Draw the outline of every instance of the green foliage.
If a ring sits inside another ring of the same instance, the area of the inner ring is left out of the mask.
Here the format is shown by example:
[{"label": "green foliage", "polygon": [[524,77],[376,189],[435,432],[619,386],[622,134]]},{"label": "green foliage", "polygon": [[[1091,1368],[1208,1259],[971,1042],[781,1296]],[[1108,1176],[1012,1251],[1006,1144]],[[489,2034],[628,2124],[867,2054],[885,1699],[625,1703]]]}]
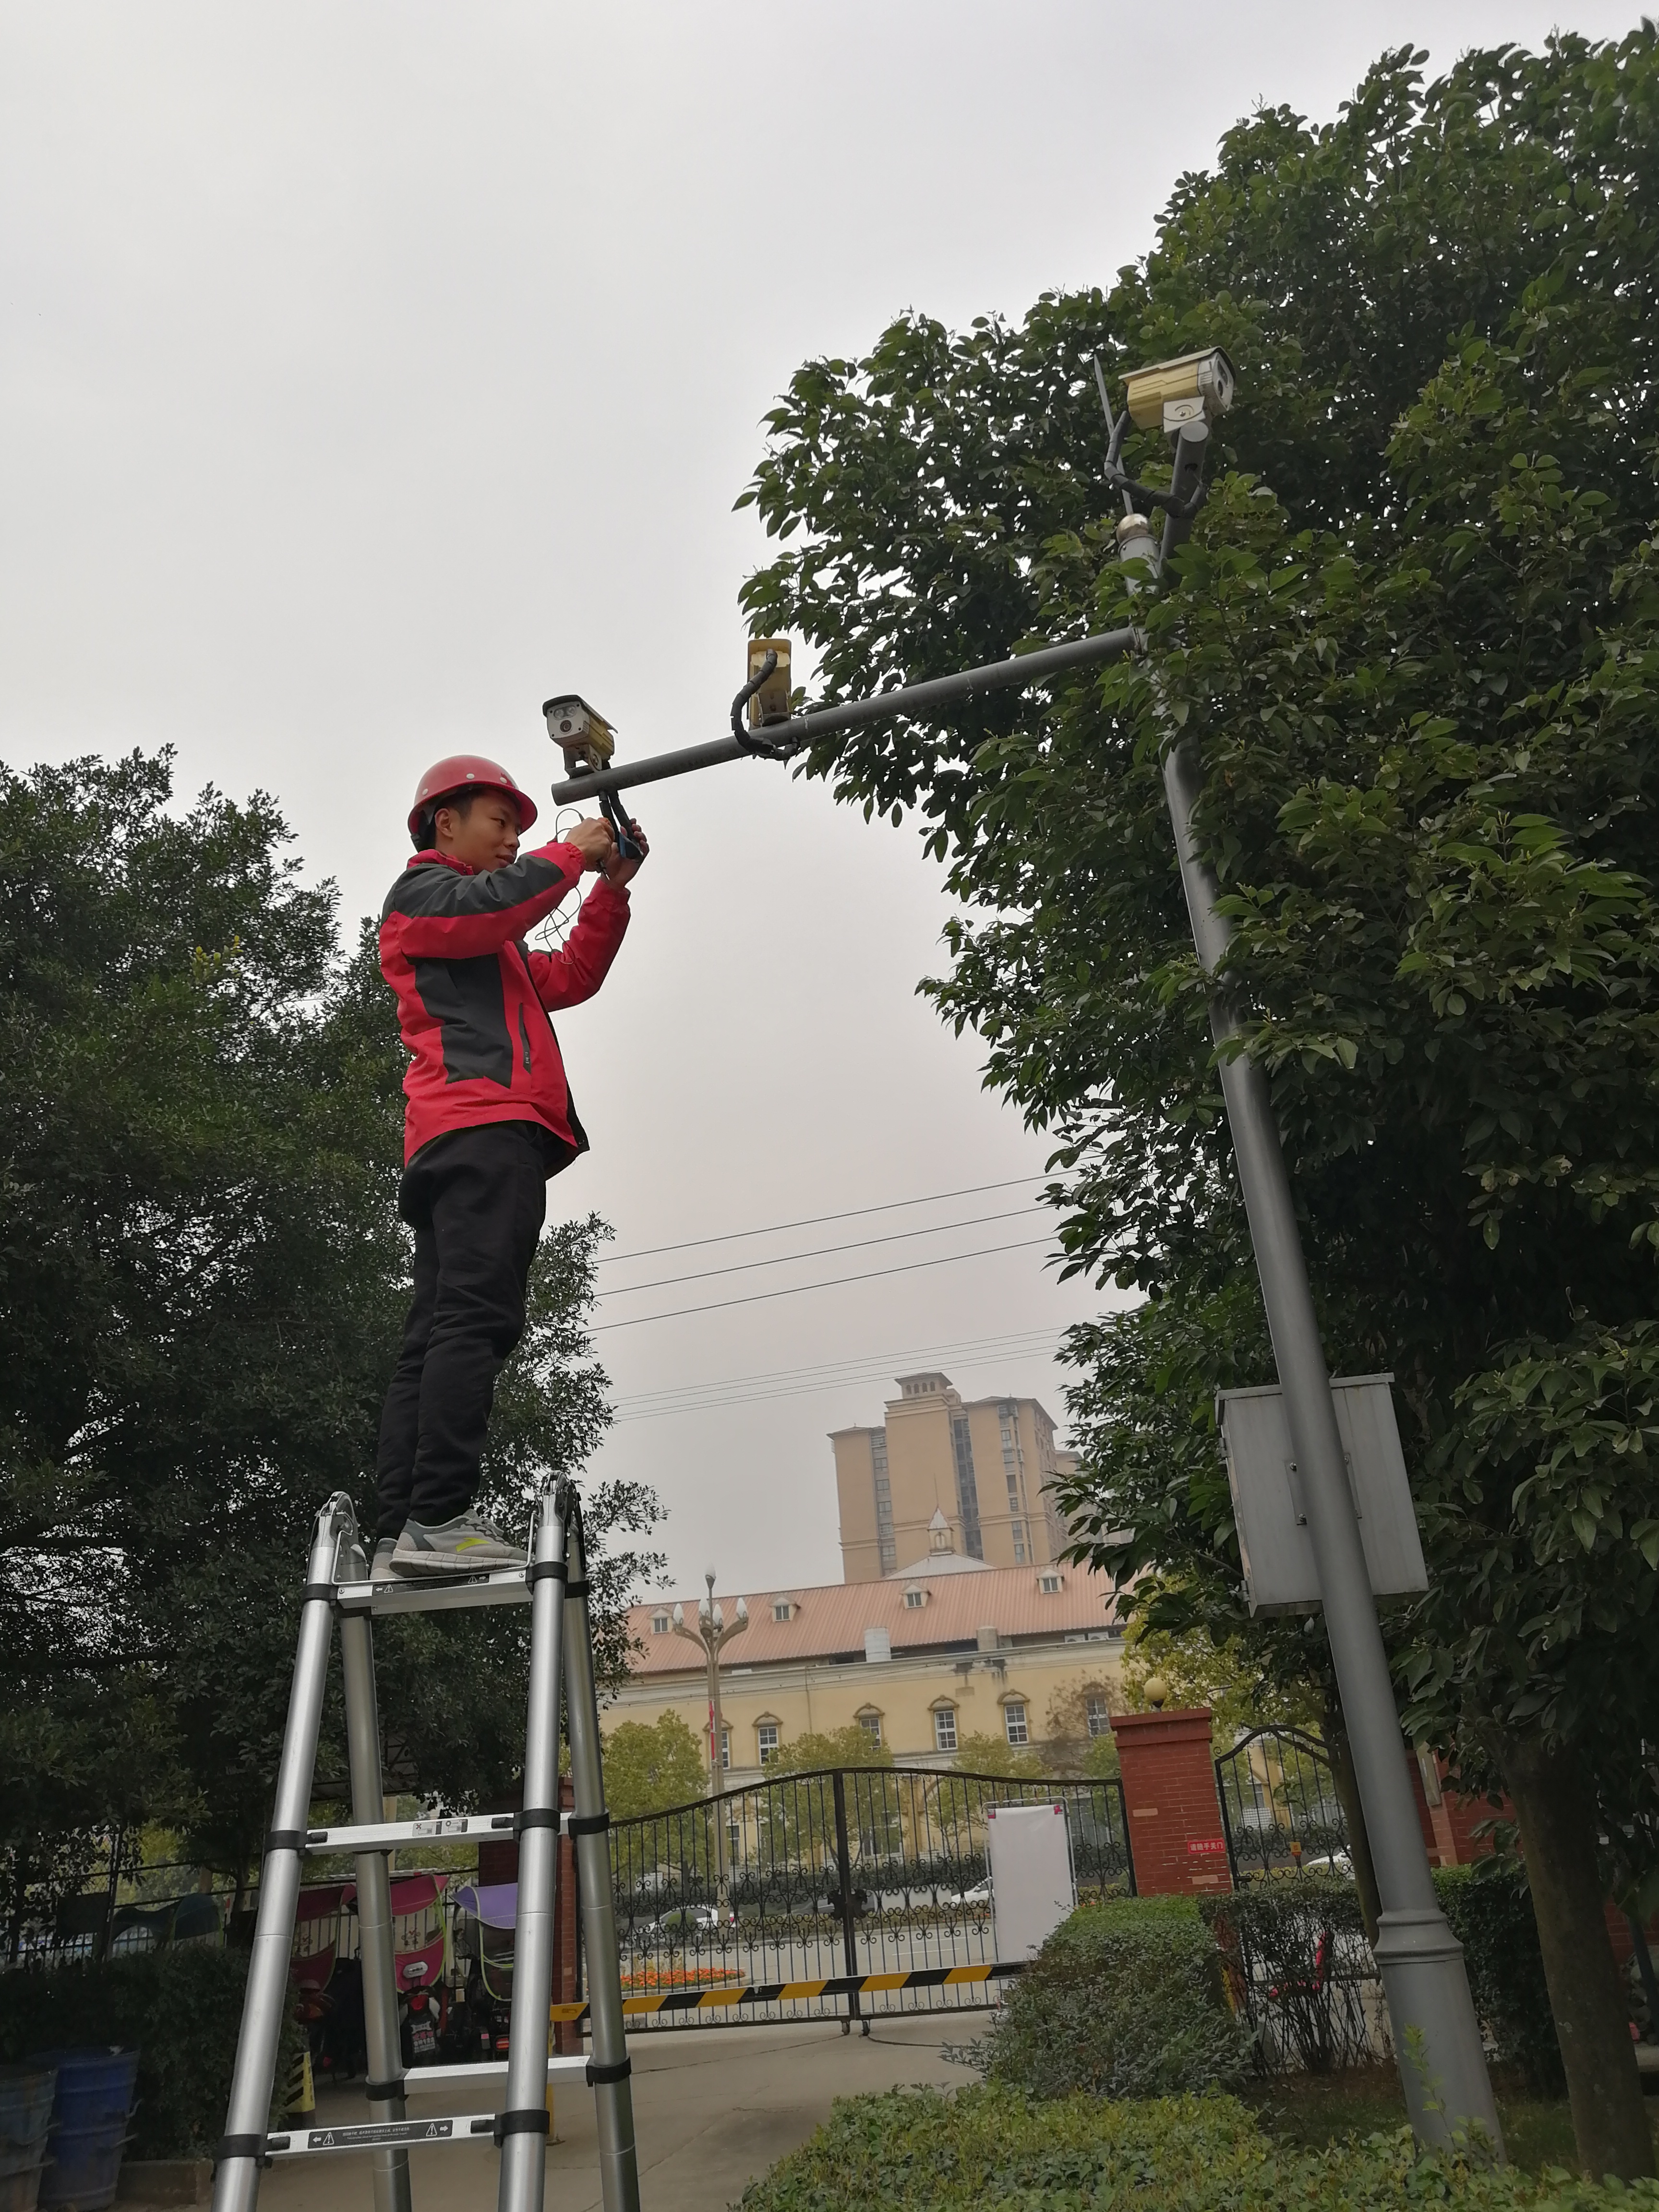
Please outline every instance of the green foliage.
[{"label": "green foliage", "polygon": [[1565,2087],[1561,2057],[1550,2006],[1534,1915],[1522,1868],[1511,1862],[1489,1860],[1471,1866],[1435,1870],[1437,1894],[1454,1934],[1462,1945],[1475,2008],[1495,2045],[1498,2062],[1518,2069],[1534,2094],[1559,2097]]},{"label": "green foliage", "polygon": [[1407,2130],[1306,2151],[1273,2144],[1234,2098],[1211,2096],[1109,2103],[1087,2095],[1036,2102],[1000,2083],[945,2094],[926,2087],[840,2101],[815,2136],[744,2192],[741,2212],[981,2212],[981,2207],[1047,2207],[1060,2212],[1197,2212],[1197,2208],[1224,2206],[1237,2212],[1401,2212],[1401,2207],[1437,2206],[1449,2212],[1641,2212],[1659,2203],[1659,2184],[1582,2185],[1558,2170],[1537,2179],[1467,2158],[1417,2154]]},{"label": "green foliage", "polygon": [[769,1775],[841,1768],[890,1769],[896,1764],[890,1748],[876,1740],[856,1721],[836,1731],[808,1731],[781,1745],[767,1770]]},{"label": "green foliage", "polygon": [[[0,1015],[9,1042],[0,1092],[0,1304],[9,1353],[0,1383],[0,1651],[14,1694],[0,1718],[0,1846],[14,1927],[26,1888],[39,1905],[85,1875],[105,1827],[163,1820],[204,1863],[240,1875],[258,1851],[283,1723],[307,1546],[318,1505],[343,1489],[372,1528],[372,1462],[380,1407],[408,1297],[408,1235],[395,1216],[404,1058],[367,925],[350,958],[341,954],[332,885],[306,886],[270,799],[236,805],[212,790],[175,810],[168,756],[0,773]],[[377,1655],[393,1785],[457,1796],[504,1789],[521,1759],[524,1623],[417,1620],[390,1626]],[[604,1431],[604,1382],[584,1334],[597,1221],[550,1237],[532,1283],[530,1328],[501,1381],[485,1476],[486,1501],[517,1521],[535,1484],[580,1465]],[[628,1554],[605,1540],[648,1526],[649,1497],[623,1489],[592,1499],[596,1597],[608,1669],[619,1668]],[[319,1774],[325,1794],[343,1772],[338,1710],[331,1704]]]},{"label": "green foliage", "polygon": [[666,1711],[653,1723],[622,1722],[604,1737],[604,1766],[606,1804],[613,1820],[623,1820],[690,1803],[702,1793],[705,1783],[702,1744],[679,1715]]},{"label": "green foliage", "polygon": [[[1235,931],[1224,975],[1246,1051],[1268,1072],[1332,1366],[1393,1373],[1431,1570],[1430,1596],[1391,1625],[1411,1733],[1456,1749],[1466,1783],[1484,1786],[1517,1735],[1574,1741],[1636,1873],[1659,1808],[1637,1754],[1659,1686],[1651,1413],[1659,1212],[1659,556],[1652,534],[1659,405],[1659,33],[1645,24],[1618,45],[1473,52],[1428,86],[1408,49],[1382,58],[1331,125],[1267,108],[1228,133],[1213,170],[1181,180],[1151,254],[1103,292],[1044,296],[1018,326],[981,317],[962,334],[910,314],[858,360],[808,362],[789,384],[748,496],[780,546],[744,594],[757,628],[804,630],[834,700],[1128,619],[1091,374],[1219,340],[1240,368],[1240,401],[1218,429],[1211,500],[1163,591],[1133,603],[1150,653],[1035,696],[986,697],[939,723],[873,726],[823,742],[806,765],[866,811],[915,811],[960,902],[950,973],[927,986],[946,1018],[986,1041],[988,1079],[1054,1137],[1060,1238],[1072,1267],[1140,1291],[1143,1304],[1071,1334],[1082,1472],[1064,1503],[1097,1559],[1132,1573],[1150,1627],[1248,1642],[1269,1686],[1325,1685],[1329,1661],[1318,1620],[1247,1621],[1213,1394],[1273,1373],[1165,805],[1161,762],[1170,726],[1197,740],[1204,781],[1196,825]],[[1150,435],[1126,457],[1144,479],[1168,463]]]},{"label": "green foliage", "polygon": [[[177,2159],[210,2154],[223,2129],[247,1967],[246,1953],[190,1944],[98,1965],[15,1972],[0,1977],[0,2061],[14,2063],[36,2049],[118,2045],[140,2049],[131,2158]],[[301,2033],[291,2017],[285,2024],[277,2069],[280,2098],[272,2118],[281,2120],[280,2091],[302,2048]]]},{"label": "green foliage", "polygon": [[1204,1899],[1198,1909],[1221,1948],[1235,2000],[1257,2027],[1261,2062],[1269,2071],[1292,2069],[1321,2075],[1368,2063],[1372,2054],[1360,1980],[1371,1972],[1358,1894],[1354,1883],[1330,1875],[1298,1875],[1248,1883],[1232,1895]]},{"label": "green foliage", "polygon": [[1079,1910],[1048,1938],[1034,1962],[1008,1989],[1003,2018],[974,2049],[985,2077],[1044,2099],[1085,2092],[1099,2098],[1170,2096],[1237,2084],[1249,2069],[1254,2038],[1227,2006],[1215,1942],[1188,1899],[1121,1899]]},{"label": "green foliage", "polygon": [[963,1774],[989,1776],[1015,1779],[1042,1779],[1047,1769],[1040,1752],[1029,1747],[1023,1749],[1010,1746],[1004,1736],[975,1733],[961,1736],[953,1765]]}]

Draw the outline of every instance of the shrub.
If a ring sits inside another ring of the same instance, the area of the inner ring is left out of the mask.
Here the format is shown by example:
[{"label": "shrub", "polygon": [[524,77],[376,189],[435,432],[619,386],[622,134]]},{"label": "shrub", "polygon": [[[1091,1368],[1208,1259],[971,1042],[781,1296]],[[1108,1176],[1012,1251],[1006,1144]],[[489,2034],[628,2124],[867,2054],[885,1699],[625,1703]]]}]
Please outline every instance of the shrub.
[{"label": "shrub", "polygon": [[1249,1883],[1235,1894],[1205,1899],[1198,1909],[1219,1944],[1235,2002],[1257,2030],[1259,2056],[1269,2071],[1291,2067],[1323,2075],[1370,2062],[1375,2055],[1363,1994],[1376,1978],[1355,1885],[1338,1876],[1310,1874]]},{"label": "shrub", "polygon": [[1315,2151],[1274,2144],[1235,2099],[1218,2095],[1112,2104],[1082,2096],[1035,2103],[1012,2088],[993,2083],[953,2093],[911,2088],[840,2102],[812,2138],[744,2191],[740,2212],[1013,2212],[1016,2207],[1049,2212],[1179,2212],[1218,2206],[1237,2212],[1398,2212],[1405,2205],[1449,2212],[1659,2212],[1659,2183],[1581,2185],[1558,2171],[1540,2179],[1455,2157],[1415,2154],[1407,2130]]},{"label": "shrub", "polygon": [[1537,2094],[1559,2097],[1565,2090],[1565,2075],[1549,2000],[1537,1929],[1523,1869],[1511,1863],[1488,1859],[1470,1866],[1438,1870],[1434,1876],[1437,1893],[1454,1934],[1462,1945],[1475,2009],[1494,2040],[1499,2061],[1516,2067]]},{"label": "shrub", "polygon": [[1004,2020],[973,2048],[971,2056],[988,2080],[1013,2085],[1037,2098],[1054,2098],[1081,2091],[1101,2098],[1151,2097],[1222,2086],[1240,2080],[1251,2062],[1252,2036],[1227,2005],[1216,1946],[1189,1899],[1115,1899],[1077,1911],[1053,1935],[1008,1994]]},{"label": "shrub", "polygon": [[[223,2130],[247,1966],[246,1952],[191,1946],[92,1964],[20,1971],[0,1977],[0,2061],[14,2062],[34,2049],[118,2044],[140,2049],[135,2134],[128,2155],[137,2159],[181,2158],[210,2153]],[[285,2082],[301,2047],[298,2031],[289,2023],[278,2067],[278,2085]]]}]

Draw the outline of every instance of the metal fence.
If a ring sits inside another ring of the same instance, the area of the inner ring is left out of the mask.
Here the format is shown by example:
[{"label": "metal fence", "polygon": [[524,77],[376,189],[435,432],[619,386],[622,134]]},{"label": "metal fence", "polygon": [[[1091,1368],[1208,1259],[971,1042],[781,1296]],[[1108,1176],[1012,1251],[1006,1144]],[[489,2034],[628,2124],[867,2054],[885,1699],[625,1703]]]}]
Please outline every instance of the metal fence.
[{"label": "metal fence", "polygon": [[[1134,1890],[1121,1783],[1034,1781],[898,1767],[791,1773],[664,1813],[614,1823],[611,1834],[613,1888],[626,1996],[799,1983],[846,1976],[894,1976],[994,1963],[984,1816],[989,1806],[1063,1802],[1080,1899]],[[764,2020],[967,2010],[997,2002],[994,1981],[893,1987],[878,1991],[635,2016],[632,2027],[702,2027]]]},{"label": "metal fence", "polygon": [[1278,1871],[1315,1867],[1345,1874],[1351,1872],[1346,1823],[1337,1794],[1329,1755],[1318,1740],[1291,1728],[1267,1727],[1251,1731],[1214,1764],[1231,1869],[1235,1884]]}]

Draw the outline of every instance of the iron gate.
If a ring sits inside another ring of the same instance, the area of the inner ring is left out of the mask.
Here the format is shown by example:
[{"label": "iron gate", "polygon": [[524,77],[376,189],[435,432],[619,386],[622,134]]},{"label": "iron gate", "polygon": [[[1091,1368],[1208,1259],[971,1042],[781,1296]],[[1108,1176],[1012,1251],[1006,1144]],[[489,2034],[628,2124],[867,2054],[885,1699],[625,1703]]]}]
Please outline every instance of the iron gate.
[{"label": "iron gate", "polygon": [[[994,1978],[946,1982],[945,1973],[995,1964],[986,1856],[987,1807],[1063,1802],[1080,1899],[1134,1890],[1121,1782],[1032,1781],[902,1767],[792,1773],[659,1814],[615,1822],[610,1832],[613,1886],[625,1997],[704,1996],[702,2004],[630,2016],[630,2029],[980,2008],[996,2002]],[[892,1978],[888,1988],[798,1999],[737,1998],[736,1991],[872,1974]]]},{"label": "iron gate", "polygon": [[1346,1819],[1337,1796],[1329,1755],[1319,1740],[1294,1729],[1266,1726],[1250,1732],[1214,1765],[1231,1868],[1235,1884],[1272,1871],[1318,1866],[1345,1874],[1351,1871]]}]

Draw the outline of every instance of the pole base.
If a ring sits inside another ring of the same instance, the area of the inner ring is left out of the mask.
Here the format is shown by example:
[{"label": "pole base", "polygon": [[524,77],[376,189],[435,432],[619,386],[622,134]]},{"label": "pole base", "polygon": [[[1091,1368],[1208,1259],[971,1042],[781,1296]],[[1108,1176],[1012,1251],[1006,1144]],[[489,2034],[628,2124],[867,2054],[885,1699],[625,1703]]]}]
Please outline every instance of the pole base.
[{"label": "pole base", "polygon": [[1487,2070],[1480,2060],[1481,2043],[1459,1943],[1437,1906],[1382,1911],[1374,1951],[1387,2000],[1397,2060],[1413,2132],[1425,2144],[1484,2151],[1499,2163],[1506,2155]]}]

